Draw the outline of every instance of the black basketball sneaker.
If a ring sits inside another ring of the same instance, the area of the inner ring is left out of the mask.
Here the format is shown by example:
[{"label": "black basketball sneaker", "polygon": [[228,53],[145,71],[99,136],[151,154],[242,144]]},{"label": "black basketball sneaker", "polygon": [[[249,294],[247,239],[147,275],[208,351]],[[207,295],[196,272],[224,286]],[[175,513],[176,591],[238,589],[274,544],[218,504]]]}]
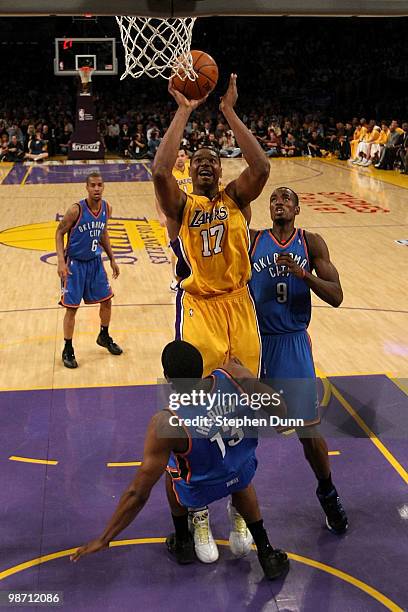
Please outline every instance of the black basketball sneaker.
[{"label": "black basketball sneaker", "polygon": [[177,540],[175,533],[171,533],[166,539],[166,544],[167,548],[171,555],[175,557],[175,558],[179,564],[189,564],[195,561],[196,557],[194,547],[194,541],[190,534],[188,540],[184,541]]},{"label": "black basketball sneaker", "polygon": [[320,503],[326,515],[326,527],[333,533],[339,535],[344,533],[348,527],[348,521],[346,513],[340,501],[336,488],[334,486],[332,490],[327,496],[323,494],[317,489],[316,493]]}]

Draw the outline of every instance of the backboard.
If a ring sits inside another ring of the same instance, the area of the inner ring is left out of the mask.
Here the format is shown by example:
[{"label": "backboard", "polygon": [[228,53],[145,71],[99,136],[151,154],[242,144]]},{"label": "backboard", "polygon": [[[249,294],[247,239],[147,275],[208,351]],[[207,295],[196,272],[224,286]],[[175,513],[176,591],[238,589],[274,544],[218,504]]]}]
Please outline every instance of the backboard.
[{"label": "backboard", "polygon": [[108,76],[118,74],[118,68],[116,54],[116,43],[115,38],[55,38],[54,74],[60,76],[76,76],[78,69],[84,66],[91,66],[94,70],[93,75]]}]

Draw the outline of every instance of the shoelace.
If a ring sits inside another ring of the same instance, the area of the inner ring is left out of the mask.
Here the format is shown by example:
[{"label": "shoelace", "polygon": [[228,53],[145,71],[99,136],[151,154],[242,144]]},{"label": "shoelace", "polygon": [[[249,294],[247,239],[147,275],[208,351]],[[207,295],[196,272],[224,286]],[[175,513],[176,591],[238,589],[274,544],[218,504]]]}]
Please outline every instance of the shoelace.
[{"label": "shoelace", "polygon": [[241,515],[233,509],[233,515],[235,531],[237,532],[241,535],[245,537],[247,536],[247,526],[245,521]]},{"label": "shoelace", "polygon": [[196,533],[201,543],[209,543],[209,531],[208,512],[200,513],[194,514],[192,521]]}]

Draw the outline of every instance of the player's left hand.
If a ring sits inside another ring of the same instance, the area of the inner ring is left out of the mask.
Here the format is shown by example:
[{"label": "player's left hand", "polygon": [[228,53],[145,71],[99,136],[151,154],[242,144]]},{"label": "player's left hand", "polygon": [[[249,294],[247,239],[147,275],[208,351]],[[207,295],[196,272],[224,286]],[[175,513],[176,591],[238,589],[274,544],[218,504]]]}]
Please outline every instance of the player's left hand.
[{"label": "player's left hand", "polygon": [[70,560],[74,562],[78,561],[83,556],[97,552],[101,550],[109,547],[109,544],[105,544],[101,539],[96,539],[83,546],[79,547],[70,557]]},{"label": "player's left hand", "polygon": [[221,98],[220,106],[219,107],[222,112],[227,108],[232,108],[235,106],[238,96],[236,81],[237,79],[237,74],[232,73],[230,77],[229,85],[227,90],[225,94]]},{"label": "player's left hand", "polygon": [[295,276],[299,278],[304,278],[304,269],[299,266],[293,259],[289,254],[283,254],[278,256],[276,263],[278,265],[285,265],[288,271]]},{"label": "player's left hand", "polygon": [[115,260],[112,260],[110,263],[113,273],[113,278],[115,279],[119,276],[120,272],[120,270],[118,265]]}]

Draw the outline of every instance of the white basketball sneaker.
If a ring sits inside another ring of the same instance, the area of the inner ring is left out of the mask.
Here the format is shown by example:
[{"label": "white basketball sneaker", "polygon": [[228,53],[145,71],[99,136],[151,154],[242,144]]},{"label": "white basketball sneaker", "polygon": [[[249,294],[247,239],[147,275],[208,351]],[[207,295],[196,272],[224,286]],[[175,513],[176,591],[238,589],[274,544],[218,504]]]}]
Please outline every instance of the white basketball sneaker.
[{"label": "white basketball sneaker", "polygon": [[212,563],[218,560],[219,556],[218,549],[212,534],[209,522],[209,512],[208,508],[203,508],[205,509],[189,512],[190,524],[190,528],[193,535],[196,555],[199,560],[204,563]]},{"label": "white basketball sneaker", "polygon": [[249,554],[253,540],[252,536],[248,529],[245,521],[232,504],[230,500],[227,507],[231,525],[231,529],[229,537],[229,544],[231,551],[235,557],[243,557]]}]

